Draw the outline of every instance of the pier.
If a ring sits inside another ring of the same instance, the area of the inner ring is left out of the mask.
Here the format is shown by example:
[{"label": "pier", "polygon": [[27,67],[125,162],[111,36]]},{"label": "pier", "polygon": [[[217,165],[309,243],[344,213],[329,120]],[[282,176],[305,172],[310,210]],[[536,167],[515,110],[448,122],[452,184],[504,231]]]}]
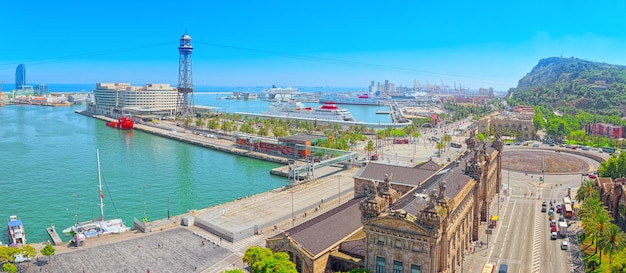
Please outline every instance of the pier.
[{"label": "pier", "polygon": [[52,240],[53,245],[59,245],[63,244],[63,242],[57,232],[54,225],[51,226],[46,228],[48,233]]}]

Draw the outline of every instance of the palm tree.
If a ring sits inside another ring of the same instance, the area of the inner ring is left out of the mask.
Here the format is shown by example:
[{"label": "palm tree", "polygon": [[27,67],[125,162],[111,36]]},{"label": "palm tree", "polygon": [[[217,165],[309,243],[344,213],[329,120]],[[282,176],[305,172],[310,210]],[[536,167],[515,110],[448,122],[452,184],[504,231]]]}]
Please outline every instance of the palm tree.
[{"label": "palm tree", "polygon": [[449,144],[452,140],[452,136],[448,134],[444,134],[443,139],[444,144],[446,147],[448,143]]},{"label": "palm tree", "polygon": [[374,151],[374,145],[372,140],[369,140],[366,147],[365,146],[365,150],[369,153],[368,154],[367,158],[369,159],[371,156],[371,152]]},{"label": "palm tree", "polygon": [[599,195],[598,191],[594,188],[592,180],[586,180],[583,186],[580,187],[577,192],[576,197],[576,201],[581,202],[582,202],[586,199],[592,197],[598,197]]},{"label": "palm tree", "polygon": [[625,233],[621,231],[617,225],[610,224],[602,237],[601,236],[600,241],[598,244],[603,246],[602,250],[603,250],[609,254],[609,259],[611,265],[612,262],[613,254],[617,252],[626,246],[626,238]]},{"label": "palm tree", "polygon": [[442,158],[443,156],[441,150],[442,152],[442,150],[445,146],[446,145],[442,143],[444,142],[437,142],[437,146],[436,147],[438,150],[440,161],[440,166],[442,163]]},{"label": "palm tree", "polygon": [[602,207],[602,203],[597,195],[596,196],[592,196],[585,199],[583,203],[579,212],[580,217],[584,220],[590,220],[588,221],[584,221],[583,225],[585,225],[585,223],[589,223],[594,217],[595,212],[600,208]]},{"label": "palm tree", "polygon": [[[597,212],[595,219],[593,218],[590,232],[592,237],[596,243],[595,252],[597,253],[598,247],[599,245],[601,249],[605,247],[600,243],[606,242],[605,234],[608,229],[609,225],[611,225],[613,220],[612,218],[605,209],[601,207]],[[600,254],[600,264],[601,262],[601,253]]]}]

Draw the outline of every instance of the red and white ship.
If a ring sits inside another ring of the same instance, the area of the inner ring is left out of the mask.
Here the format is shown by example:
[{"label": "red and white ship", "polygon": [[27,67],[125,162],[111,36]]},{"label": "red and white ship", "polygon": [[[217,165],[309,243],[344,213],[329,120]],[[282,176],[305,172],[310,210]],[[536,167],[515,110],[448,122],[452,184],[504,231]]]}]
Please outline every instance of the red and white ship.
[{"label": "red and white ship", "polygon": [[116,121],[110,121],[106,122],[106,124],[107,126],[123,130],[129,130],[133,128],[134,124],[134,123],[131,118],[124,116],[122,117],[121,117]]},{"label": "red and white ship", "polygon": [[271,104],[269,112],[266,114],[274,115],[279,117],[313,119],[331,121],[354,121],[354,119],[349,111],[344,108],[339,108],[334,102],[328,102],[325,104],[316,108],[306,107],[299,101],[291,100],[287,102],[280,102]]}]

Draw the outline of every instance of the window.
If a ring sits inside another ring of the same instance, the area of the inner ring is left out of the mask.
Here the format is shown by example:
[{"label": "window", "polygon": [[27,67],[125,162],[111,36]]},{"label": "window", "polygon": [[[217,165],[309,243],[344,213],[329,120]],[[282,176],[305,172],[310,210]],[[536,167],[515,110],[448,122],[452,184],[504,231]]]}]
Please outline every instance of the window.
[{"label": "window", "polygon": [[385,270],[386,262],[384,257],[377,256],[376,259],[376,273],[385,273]]},{"label": "window", "polygon": [[421,248],[420,249],[420,244],[416,242],[413,243],[413,249],[411,249],[415,252],[420,252]]},{"label": "window", "polygon": [[421,273],[421,267],[418,265],[411,264],[411,273]]},{"label": "window", "polygon": [[396,239],[395,242],[395,248],[402,249],[402,241],[398,239]]},{"label": "window", "polygon": [[385,243],[385,238],[381,235],[379,235],[377,239],[377,244],[380,245],[384,245]]},{"label": "window", "polygon": [[402,273],[403,271],[403,265],[401,261],[398,261],[394,260],[393,265],[393,273]]}]

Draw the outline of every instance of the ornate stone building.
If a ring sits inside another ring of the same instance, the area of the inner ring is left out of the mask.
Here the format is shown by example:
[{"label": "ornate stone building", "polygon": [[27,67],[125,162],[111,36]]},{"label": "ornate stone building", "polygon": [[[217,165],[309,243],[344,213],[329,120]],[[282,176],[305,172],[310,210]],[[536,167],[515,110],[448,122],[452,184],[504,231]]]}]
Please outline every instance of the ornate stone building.
[{"label": "ornate stone building", "polygon": [[497,112],[482,118],[477,122],[477,127],[478,133],[482,133],[488,135],[493,132],[514,137],[519,137],[526,140],[535,139],[535,135],[536,133],[533,121],[534,116],[534,112],[526,111],[520,112]]},{"label": "ornate stone building", "polygon": [[274,251],[286,251],[296,264],[298,272],[313,273],[344,271],[357,267],[362,267],[376,273],[389,272],[433,273],[438,272],[459,272],[464,253],[488,226],[483,224],[488,221],[491,215],[489,209],[492,201],[501,188],[501,160],[502,142],[498,139],[491,143],[481,142],[472,134],[466,141],[468,150],[443,168],[431,161],[418,165],[413,168],[371,163],[361,169],[355,176],[355,199],[290,230],[267,240],[267,246]]},{"label": "ornate stone building", "polygon": [[458,272],[465,252],[487,227],[480,222],[486,222],[490,216],[489,207],[493,198],[501,188],[501,158],[502,142],[498,139],[490,145],[485,142],[480,142],[472,135],[466,142],[469,150],[456,160],[396,201],[393,193],[374,191],[361,204],[362,223],[365,234],[365,251],[364,267],[373,272],[430,272]]}]

